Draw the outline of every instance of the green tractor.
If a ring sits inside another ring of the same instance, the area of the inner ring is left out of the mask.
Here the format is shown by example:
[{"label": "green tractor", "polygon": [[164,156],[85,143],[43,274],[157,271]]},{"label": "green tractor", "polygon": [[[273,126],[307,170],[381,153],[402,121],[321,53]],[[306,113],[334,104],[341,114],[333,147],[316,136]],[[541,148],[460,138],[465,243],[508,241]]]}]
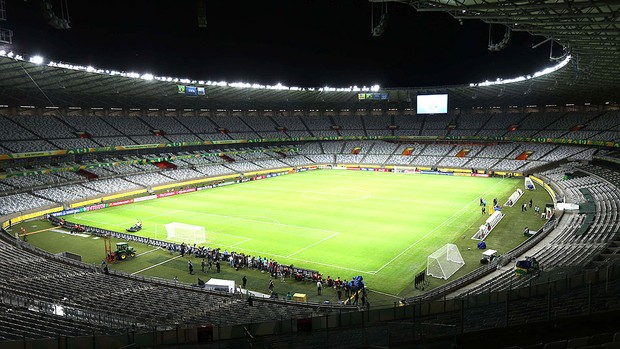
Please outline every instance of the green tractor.
[{"label": "green tractor", "polygon": [[136,253],[134,248],[130,246],[129,246],[127,242],[120,242],[116,243],[116,251],[114,252],[114,256],[116,260],[124,260],[128,257],[135,257]]}]

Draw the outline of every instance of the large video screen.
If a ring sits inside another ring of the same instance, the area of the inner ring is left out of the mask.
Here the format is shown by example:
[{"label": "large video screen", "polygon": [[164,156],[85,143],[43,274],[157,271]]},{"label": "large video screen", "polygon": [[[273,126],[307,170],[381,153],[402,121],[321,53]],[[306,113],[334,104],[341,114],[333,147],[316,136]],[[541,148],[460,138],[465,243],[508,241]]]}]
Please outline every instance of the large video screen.
[{"label": "large video screen", "polygon": [[416,106],[417,114],[444,114],[448,112],[448,94],[437,94],[435,95],[417,95],[417,101]]}]

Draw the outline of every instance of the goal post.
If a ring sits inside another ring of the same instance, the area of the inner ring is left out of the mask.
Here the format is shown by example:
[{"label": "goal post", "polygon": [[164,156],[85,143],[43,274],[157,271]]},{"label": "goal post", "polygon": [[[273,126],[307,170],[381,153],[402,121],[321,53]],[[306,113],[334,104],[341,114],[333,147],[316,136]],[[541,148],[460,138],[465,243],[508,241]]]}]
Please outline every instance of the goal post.
[{"label": "goal post", "polygon": [[167,240],[178,242],[183,242],[195,244],[200,244],[206,242],[206,234],[205,227],[187,224],[176,222],[165,224],[167,235]]},{"label": "goal post", "polygon": [[465,263],[456,245],[454,244],[446,244],[439,249],[427,257],[427,275],[428,275],[446,280],[459,270]]}]

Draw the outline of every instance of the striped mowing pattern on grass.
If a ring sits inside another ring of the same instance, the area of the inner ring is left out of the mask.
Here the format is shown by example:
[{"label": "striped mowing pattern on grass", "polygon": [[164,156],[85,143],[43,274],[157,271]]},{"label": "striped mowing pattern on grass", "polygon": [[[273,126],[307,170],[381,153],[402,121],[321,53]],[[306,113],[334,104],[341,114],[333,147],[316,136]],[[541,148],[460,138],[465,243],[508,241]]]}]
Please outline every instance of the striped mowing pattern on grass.
[{"label": "striped mowing pattern on grass", "polygon": [[[398,294],[412,282],[414,274],[425,267],[427,256],[447,242],[456,243],[461,250],[471,247],[475,250],[475,241],[468,239],[486,217],[480,213],[479,200],[482,195],[490,203],[494,197],[501,203],[518,187],[523,185],[523,179],[481,178],[402,174],[356,171],[324,171],[307,172],[202,191],[161,199],[77,214],[69,220],[112,230],[123,231],[138,219],[143,223],[142,236],[160,239],[166,239],[165,223],[176,222],[205,226],[207,234],[207,245],[273,259],[279,262],[319,270],[325,275],[347,279],[362,274],[369,285],[388,293]],[[466,263],[477,264],[479,253],[469,255],[464,253]],[[524,238],[517,236],[512,244],[519,244]]]}]

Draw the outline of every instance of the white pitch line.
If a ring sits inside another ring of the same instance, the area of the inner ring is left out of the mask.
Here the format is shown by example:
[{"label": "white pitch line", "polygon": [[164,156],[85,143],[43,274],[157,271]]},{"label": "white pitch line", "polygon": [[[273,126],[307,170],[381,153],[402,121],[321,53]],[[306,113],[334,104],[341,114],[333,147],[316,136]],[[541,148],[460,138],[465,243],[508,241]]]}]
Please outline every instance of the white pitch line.
[{"label": "white pitch line", "polygon": [[339,235],[339,233],[335,233],[318,241],[303,248],[297,251],[286,256],[288,258],[303,251],[316,245],[332,238],[335,236]]},{"label": "white pitch line", "polygon": [[231,245],[228,246],[230,247],[234,247],[238,245],[252,240],[251,238],[246,238],[245,240],[235,243]]},{"label": "white pitch line", "polygon": [[192,211],[186,210],[178,210],[181,212],[192,214],[196,214],[208,216],[212,216],[231,219],[238,220],[249,221],[251,222],[267,224],[293,228],[307,230],[325,232],[325,233],[340,234],[340,232],[329,230],[317,228],[308,227],[293,225],[282,223],[269,222],[267,221],[251,219],[235,216],[224,215],[220,214],[213,213]]},{"label": "white pitch line", "polygon": [[387,296],[399,299],[401,299],[404,297],[399,297],[399,296],[382,292],[372,289],[371,289],[368,291],[375,293],[376,293]]},{"label": "white pitch line", "polygon": [[152,252],[162,249],[159,247],[156,248],[142,253],[141,253],[135,256],[138,257]]},{"label": "white pitch line", "polygon": [[158,266],[166,263],[181,257],[181,255],[178,255],[178,256],[170,258],[164,261],[153,265],[135,272],[133,273],[130,274],[133,275],[134,275],[150,269],[154,268]]},{"label": "white pitch line", "polygon": [[[381,267],[375,271],[372,275],[376,275],[378,273],[387,266],[400,257],[427,237],[441,227],[447,223],[452,221],[454,216],[460,216],[462,211],[464,210],[472,204],[479,200],[476,198],[466,205],[443,222],[430,231],[393,258]],[[505,180],[503,179],[497,183],[483,193],[483,196],[496,186]]]},{"label": "white pitch line", "polygon": [[[391,201],[408,203],[415,204],[423,204],[427,206],[435,205],[444,207],[455,206],[460,206],[457,204],[452,204],[439,201],[435,201],[413,200],[393,198],[377,196],[365,190],[364,191],[371,194],[371,196],[361,197],[357,197],[357,199],[363,199],[372,197],[372,200],[377,201]],[[262,189],[257,188],[253,188],[250,190],[277,191],[283,191],[291,193],[292,192],[298,193],[305,197],[306,194],[314,192],[318,194],[321,191],[300,191],[290,190],[278,188]],[[353,195],[346,195],[338,193],[333,196],[354,197]],[[345,200],[340,201],[354,201],[352,200]],[[309,198],[315,200],[317,198]],[[333,195],[331,194],[324,194],[327,195]],[[360,191],[362,190],[354,189]]]}]

